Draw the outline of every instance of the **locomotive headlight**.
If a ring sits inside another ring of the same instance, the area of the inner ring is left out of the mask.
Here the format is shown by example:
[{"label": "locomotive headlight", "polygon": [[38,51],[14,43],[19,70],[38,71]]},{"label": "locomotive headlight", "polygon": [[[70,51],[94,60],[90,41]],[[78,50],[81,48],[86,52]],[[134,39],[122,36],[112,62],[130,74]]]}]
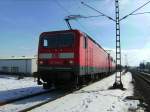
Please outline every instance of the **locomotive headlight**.
[{"label": "locomotive headlight", "polygon": [[44,62],[43,61],[39,61],[39,64],[44,64]]},{"label": "locomotive headlight", "polygon": [[71,59],[69,62],[69,64],[73,64],[74,63]]}]

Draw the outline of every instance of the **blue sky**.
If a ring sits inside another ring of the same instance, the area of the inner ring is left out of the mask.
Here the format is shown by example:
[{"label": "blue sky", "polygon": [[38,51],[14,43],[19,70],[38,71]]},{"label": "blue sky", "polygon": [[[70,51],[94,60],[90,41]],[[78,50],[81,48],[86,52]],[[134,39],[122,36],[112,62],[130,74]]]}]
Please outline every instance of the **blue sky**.
[{"label": "blue sky", "polygon": [[[0,57],[17,56],[32,56],[37,54],[38,41],[40,33],[44,31],[50,31],[61,30],[68,29],[64,21],[64,18],[69,15],[74,15],[78,14],[86,16],[98,15],[98,13],[86,7],[81,4],[81,0],[0,0],[0,48],[1,54],[0,52]],[[146,60],[150,61],[150,21],[150,14],[144,14],[146,15],[131,16],[121,22],[121,36],[122,50],[123,54],[121,59],[124,60],[124,55],[126,54],[128,58],[129,65],[137,65],[141,61]],[[87,33],[94,39],[99,43],[106,49],[112,49],[114,52],[115,46],[115,22],[111,21],[104,17],[96,17],[98,18],[81,19],[74,21],[73,19],[71,22],[72,27],[76,29],[80,29],[82,31]],[[82,0],[86,3],[92,6],[110,16],[115,18],[114,9],[114,0]],[[122,17],[148,1],[149,0],[120,0],[120,16]],[[139,12],[150,11],[150,4],[138,11]],[[112,51],[112,55],[114,54]]]}]

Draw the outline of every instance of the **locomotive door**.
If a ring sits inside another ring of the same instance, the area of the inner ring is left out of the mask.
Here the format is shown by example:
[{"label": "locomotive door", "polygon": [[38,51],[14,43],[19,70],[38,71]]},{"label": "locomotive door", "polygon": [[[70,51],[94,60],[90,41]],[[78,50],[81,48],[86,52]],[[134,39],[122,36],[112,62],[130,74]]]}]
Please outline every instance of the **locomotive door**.
[{"label": "locomotive door", "polygon": [[88,40],[86,36],[84,39],[85,49],[85,74],[88,74],[88,48],[87,44]]},{"label": "locomotive door", "polygon": [[109,52],[108,55],[108,64],[109,68],[108,66],[108,72],[111,72],[111,67],[110,69],[111,65],[111,58]]},{"label": "locomotive door", "polygon": [[92,48],[88,49],[90,50],[89,55],[89,68],[90,74],[93,73],[93,49]]},{"label": "locomotive door", "polygon": [[85,74],[88,74],[88,49],[85,49]]}]

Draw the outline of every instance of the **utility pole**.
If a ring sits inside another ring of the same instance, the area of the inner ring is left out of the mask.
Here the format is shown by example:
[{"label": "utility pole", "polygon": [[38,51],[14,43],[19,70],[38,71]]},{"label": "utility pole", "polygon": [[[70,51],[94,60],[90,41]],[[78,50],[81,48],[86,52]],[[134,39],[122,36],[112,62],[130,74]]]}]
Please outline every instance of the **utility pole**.
[{"label": "utility pole", "polygon": [[120,25],[119,10],[119,1],[117,0],[115,0],[115,4],[116,18],[116,68],[115,83],[113,85],[114,88],[118,88],[123,89],[123,85],[121,79],[121,73],[122,69],[121,64],[121,49],[120,34]]}]

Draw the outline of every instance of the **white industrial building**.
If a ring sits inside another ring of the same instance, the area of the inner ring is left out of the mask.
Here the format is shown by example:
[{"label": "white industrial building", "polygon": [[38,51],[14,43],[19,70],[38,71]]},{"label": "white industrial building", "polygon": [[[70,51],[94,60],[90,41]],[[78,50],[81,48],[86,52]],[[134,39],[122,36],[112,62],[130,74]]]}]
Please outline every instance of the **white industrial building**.
[{"label": "white industrial building", "polygon": [[29,74],[27,75],[34,73],[32,72],[36,72],[37,70],[37,63],[36,65],[37,58],[35,57],[27,57],[24,56],[20,57],[16,57],[4,58],[0,58],[0,72],[5,73],[11,73],[20,74],[18,73]]}]

